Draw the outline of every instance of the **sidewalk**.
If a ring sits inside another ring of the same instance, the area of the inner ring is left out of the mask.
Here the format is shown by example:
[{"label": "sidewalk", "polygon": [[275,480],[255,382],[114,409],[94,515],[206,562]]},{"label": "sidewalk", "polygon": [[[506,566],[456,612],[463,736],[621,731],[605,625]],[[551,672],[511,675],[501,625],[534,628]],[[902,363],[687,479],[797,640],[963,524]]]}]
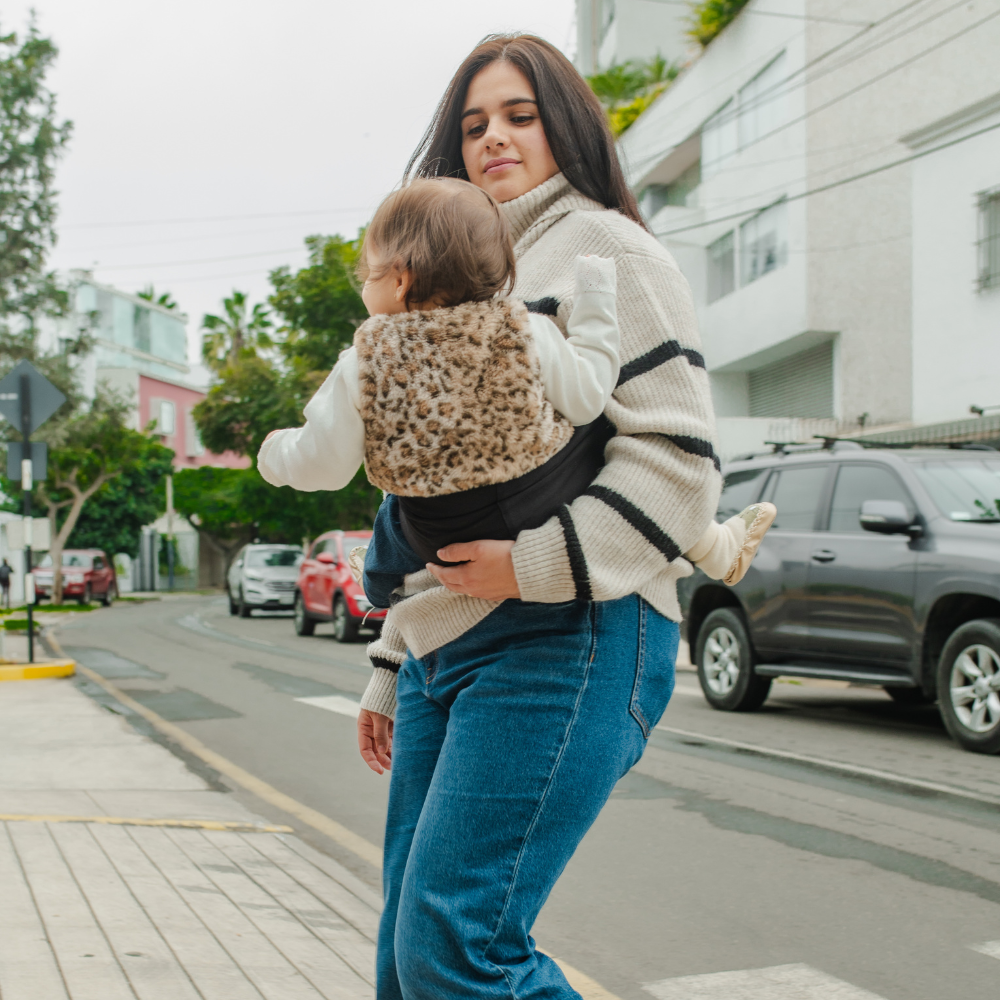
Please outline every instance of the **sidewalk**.
[{"label": "sidewalk", "polygon": [[69,679],[0,683],[0,996],[7,1000],[294,1000],[310,998],[365,998],[373,996],[375,937],[380,901],[377,894],[335,861],[308,847],[286,828],[272,826],[186,768],[180,760],[86,696]]}]

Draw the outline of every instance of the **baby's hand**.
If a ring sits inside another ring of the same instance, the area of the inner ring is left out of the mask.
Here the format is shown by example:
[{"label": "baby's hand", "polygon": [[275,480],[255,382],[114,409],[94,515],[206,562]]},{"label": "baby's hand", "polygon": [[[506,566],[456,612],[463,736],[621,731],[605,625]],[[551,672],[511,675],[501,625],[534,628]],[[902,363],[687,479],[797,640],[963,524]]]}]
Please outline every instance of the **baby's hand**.
[{"label": "baby's hand", "polygon": [[577,256],[575,264],[575,294],[591,291],[616,294],[616,267],[614,259],[589,255],[587,256]]}]

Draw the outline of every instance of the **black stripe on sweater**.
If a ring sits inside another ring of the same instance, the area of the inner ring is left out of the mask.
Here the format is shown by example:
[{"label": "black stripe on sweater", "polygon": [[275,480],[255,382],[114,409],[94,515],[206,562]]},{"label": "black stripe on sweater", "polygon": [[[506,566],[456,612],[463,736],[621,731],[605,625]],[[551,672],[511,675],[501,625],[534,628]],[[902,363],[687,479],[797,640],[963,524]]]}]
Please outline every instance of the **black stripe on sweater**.
[{"label": "black stripe on sweater", "polygon": [[584,493],[603,502],[613,509],[628,523],[640,533],[670,561],[677,559],[681,554],[681,550],[673,540],[645,513],[620,494],[608,488],[594,484]]},{"label": "black stripe on sweater", "polygon": [[711,459],[717,471],[721,471],[721,462],[711,443],[702,439],[693,436],[662,434],[661,436],[668,440],[681,450],[685,452],[699,457]]},{"label": "black stripe on sweater", "polygon": [[668,340],[645,354],[622,366],[617,384],[618,387],[638,376],[646,373],[678,357],[685,357],[689,364],[704,369],[706,365],[703,357],[699,352],[688,348],[684,348],[675,340]]},{"label": "black stripe on sweater", "polygon": [[528,301],[524,303],[529,312],[551,316],[556,316],[560,303],[556,298],[549,296],[536,300]]},{"label": "black stripe on sweater", "polygon": [[369,658],[373,667],[379,669],[385,669],[397,675],[402,665],[382,656],[369,654]]},{"label": "black stripe on sweater", "polygon": [[569,510],[568,506],[562,506],[557,513],[564,535],[571,572],[574,582],[577,599],[583,601],[592,601],[592,591],[585,556]]}]

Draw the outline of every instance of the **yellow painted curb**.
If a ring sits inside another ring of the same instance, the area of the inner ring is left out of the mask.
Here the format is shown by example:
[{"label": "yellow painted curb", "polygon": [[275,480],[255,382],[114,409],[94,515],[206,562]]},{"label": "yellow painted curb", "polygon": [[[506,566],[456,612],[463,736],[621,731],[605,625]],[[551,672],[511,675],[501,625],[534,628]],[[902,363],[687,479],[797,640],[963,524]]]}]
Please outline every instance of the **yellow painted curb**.
[{"label": "yellow painted curb", "polygon": [[58,660],[28,664],[0,665],[0,682],[72,676],[76,671],[76,662],[71,659]]}]

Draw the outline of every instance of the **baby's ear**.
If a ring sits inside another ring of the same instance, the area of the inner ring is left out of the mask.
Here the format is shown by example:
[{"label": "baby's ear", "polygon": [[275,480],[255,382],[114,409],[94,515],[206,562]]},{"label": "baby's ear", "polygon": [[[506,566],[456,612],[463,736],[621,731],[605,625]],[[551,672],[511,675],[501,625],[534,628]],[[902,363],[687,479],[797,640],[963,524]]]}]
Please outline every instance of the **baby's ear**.
[{"label": "baby's ear", "polygon": [[394,296],[397,302],[401,303],[405,302],[413,285],[414,277],[411,269],[397,264],[393,266],[393,271],[395,282],[395,287]]}]

